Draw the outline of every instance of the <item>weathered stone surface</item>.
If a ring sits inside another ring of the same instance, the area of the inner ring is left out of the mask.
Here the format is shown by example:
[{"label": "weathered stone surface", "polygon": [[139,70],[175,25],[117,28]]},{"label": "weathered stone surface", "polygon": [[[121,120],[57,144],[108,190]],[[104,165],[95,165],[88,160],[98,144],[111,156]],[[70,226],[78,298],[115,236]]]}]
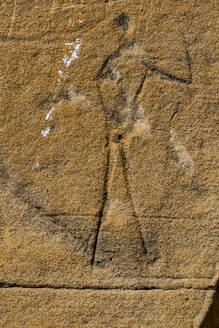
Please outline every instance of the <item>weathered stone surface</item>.
[{"label": "weathered stone surface", "polygon": [[[130,324],[134,327],[146,327],[151,319],[151,327],[181,327],[183,320],[191,327],[193,318],[200,312],[203,318],[210,302],[205,289],[214,289],[218,278],[218,256],[217,249],[219,237],[218,206],[218,119],[216,111],[218,106],[217,43],[218,5],[216,1],[136,1],[38,1],[7,1],[0,4],[0,73],[1,106],[0,115],[0,280],[2,286],[38,287],[44,290],[30,289],[1,290],[6,298],[22,298],[26,307],[32,294],[39,298],[39,311],[48,312],[44,304],[52,292],[55,307],[76,293],[81,302],[70,310],[78,316],[75,327],[81,327],[84,315],[80,305],[86,297],[91,297],[90,304],[102,311],[101,295],[118,295],[119,309],[112,307],[106,317],[100,315],[93,321],[87,320],[92,327],[105,326],[112,327],[113,313],[123,313],[122,320],[115,323],[115,327],[124,327],[127,300],[119,289],[137,289],[131,292],[125,290],[124,295],[135,295]],[[112,291],[52,291],[44,287],[95,288],[116,289]],[[181,296],[188,293],[192,298],[186,313]],[[153,303],[148,320],[142,322],[147,302]],[[173,313],[177,307],[178,314],[166,322],[170,310],[163,306],[166,302]],[[33,326],[51,327],[45,322],[33,318]],[[10,320],[15,315],[5,306],[4,310]],[[144,305],[137,310],[139,297],[144,299]],[[50,320],[56,320],[55,313],[49,312]],[[65,313],[60,309],[60,326]],[[72,322],[67,320],[62,327],[68,327]],[[156,287],[156,292],[142,290]],[[155,296],[159,299],[154,303],[149,300]],[[37,312],[38,305],[33,305],[33,311]]]},{"label": "weathered stone surface", "polygon": [[153,327],[151,328],[164,327],[172,328],[179,327],[193,327],[193,323],[199,322],[199,316],[200,308],[207,298],[209,302],[213,292],[180,290],[176,291],[164,291],[160,290],[152,291],[140,291],[100,290],[96,291],[88,290],[71,290],[31,289],[13,288],[11,289],[5,289],[0,291],[1,298],[4,299],[4,304],[0,304],[1,317],[0,322],[2,326],[6,328],[34,327],[55,327],[59,328],[64,327],[90,327],[94,328],[105,327],[117,327],[121,328],[132,327]]}]

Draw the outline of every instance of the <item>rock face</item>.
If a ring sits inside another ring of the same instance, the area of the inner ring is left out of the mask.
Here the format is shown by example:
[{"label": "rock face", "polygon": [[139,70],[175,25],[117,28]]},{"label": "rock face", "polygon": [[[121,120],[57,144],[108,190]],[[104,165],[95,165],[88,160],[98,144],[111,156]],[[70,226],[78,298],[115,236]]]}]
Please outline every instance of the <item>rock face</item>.
[{"label": "rock face", "polygon": [[36,0],[32,1],[6,0],[0,4],[1,101],[0,118],[0,260],[1,327],[125,327],[208,327],[218,327],[218,317],[214,314],[212,321],[205,316],[216,295],[219,229],[218,206],[218,135],[216,110],[218,106],[217,43],[218,1],[179,1],[175,0],[153,1],[136,0],[116,1]]}]

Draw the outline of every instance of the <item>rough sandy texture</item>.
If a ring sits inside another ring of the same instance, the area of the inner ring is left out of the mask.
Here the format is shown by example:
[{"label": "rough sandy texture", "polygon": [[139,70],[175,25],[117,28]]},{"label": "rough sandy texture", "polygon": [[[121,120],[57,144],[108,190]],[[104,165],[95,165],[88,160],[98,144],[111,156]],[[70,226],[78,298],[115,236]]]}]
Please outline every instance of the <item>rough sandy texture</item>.
[{"label": "rough sandy texture", "polygon": [[205,1],[143,1],[113,1],[35,0],[31,1],[5,0],[0,5],[0,241],[0,260],[1,312],[0,325],[4,327],[182,327],[213,327],[218,322],[217,315],[209,315],[217,312],[216,284],[218,279],[218,255],[217,250],[219,237],[218,198],[218,95],[218,4],[217,0]]},{"label": "rough sandy texture", "polygon": [[[155,290],[157,291],[126,291],[116,290],[112,291],[100,290],[96,291],[88,290],[71,290],[31,289],[13,288],[1,290],[0,295],[4,300],[4,304],[0,306],[2,327],[8,328],[15,327],[29,327],[33,328],[44,327],[88,327],[92,328],[107,327],[123,328],[132,327],[151,327],[155,328],[160,327],[176,328],[192,327],[191,323],[194,316],[198,315],[201,304],[204,302],[205,294],[211,294],[211,292],[185,290],[171,291]],[[16,312],[16,323],[14,315]]]}]

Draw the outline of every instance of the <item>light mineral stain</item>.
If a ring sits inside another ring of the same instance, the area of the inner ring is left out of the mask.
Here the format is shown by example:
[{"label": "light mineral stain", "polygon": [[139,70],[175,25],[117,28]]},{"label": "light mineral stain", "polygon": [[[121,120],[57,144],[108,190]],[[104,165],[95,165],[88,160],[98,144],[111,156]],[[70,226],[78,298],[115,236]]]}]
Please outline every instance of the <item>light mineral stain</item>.
[{"label": "light mineral stain", "polygon": [[79,50],[81,45],[81,41],[78,37],[78,39],[76,39],[76,44],[67,42],[67,43],[64,44],[68,47],[69,47],[69,51],[71,55],[69,57],[66,53],[63,59],[64,64],[67,68],[71,65],[72,61],[78,58]]},{"label": "light mineral stain", "polygon": [[[66,73],[68,68],[75,59],[78,59],[79,52],[81,44],[81,40],[78,38],[73,42],[65,42],[65,50],[67,47],[67,55],[65,52],[63,60],[64,66],[63,70],[59,69],[58,72],[59,77],[58,77],[55,90],[54,89],[53,101],[55,101],[57,96],[57,92],[59,91],[61,84],[63,78],[65,80]],[[52,119],[51,114],[55,111],[56,107],[51,107],[45,118],[47,122],[50,119]],[[50,127],[48,127],[44,130],[40,130],[43,137],[47,138],[50,132]]]},{"label": "light mineral stain", "polygon": [[173,129],[171,129],[170,132],[170,141],[173,145],[175,150],[177,153],[179,160],[179,162],[184,169],[191,169],[194,167],[194,163],[191,157],[186,149],[180,142],[177,135]]},{"label": "light mineral stain", "polygon": [[46,116],[46,120],[49,120],[50,116],[55,109],[55,107],[52,107],[49,112],[48,112]]},{"label": "light mineral stain", "polygon": [[50,131],[50,127],[47,127],[46,130],[42,130],[41,133],[43,136],[44,137],[48,138],[47,137]]}]

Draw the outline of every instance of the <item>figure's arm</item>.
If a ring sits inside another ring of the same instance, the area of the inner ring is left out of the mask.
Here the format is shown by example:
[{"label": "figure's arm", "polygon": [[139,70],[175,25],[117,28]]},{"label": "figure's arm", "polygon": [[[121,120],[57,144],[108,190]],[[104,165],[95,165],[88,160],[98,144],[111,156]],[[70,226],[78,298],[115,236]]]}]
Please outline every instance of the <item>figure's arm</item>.
[{"label": "figure's arm", "polygon": [[146,62],[142,61],[142,64],[149,70],[167,78],[172,81],[173,81],[186,84],[190,84],[192,83],[191,66],[191,59],[188,52],[186,50],[186,55],[188,63],[189,77],[188,79],[185,79],[177,76],[177,75],[164,71],[164,70],[150,64]]}]

